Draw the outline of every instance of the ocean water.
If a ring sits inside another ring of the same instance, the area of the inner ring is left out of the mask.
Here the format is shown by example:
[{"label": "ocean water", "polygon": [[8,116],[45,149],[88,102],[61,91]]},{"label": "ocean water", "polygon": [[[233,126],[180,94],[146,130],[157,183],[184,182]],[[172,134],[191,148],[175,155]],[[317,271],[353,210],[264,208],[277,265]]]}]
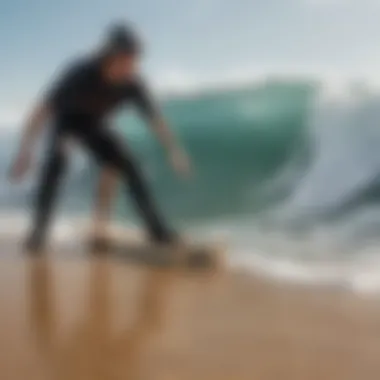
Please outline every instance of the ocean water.
[{"label": "ocean water", "polygon": [[[269,81],[233,89],[193,93],[163,100],[163,109],[174,130],[192,156],[194,176],[186,182],[175,177],[167,163],[163,150],[133,112],[114,116],[117,131],[137,156],[164,212],[177,226],[198,239],[223,239],[228,246],[230,264],[235,267],[304,283],[334,284],[365,292],[380,289],[380,251],[378,242],[380,229],[380,149],[380,96],[354,93],[339,99],[327,99],[313,82]],[[74,155],[60,200],[59,211],[68,226],[72,218],[87,217],[90,211],[97,170],[84,154],[73,148]],[[0,172],[4,177],[0,191],[0,204],[5,220],[9,220],[10,215],[26,214],[33,191],[37,167],[30,179],[18,186],[11,185],[4,179],[18,135],[10,129],[5,129],[0,137],[2,162]],[[117,223],[134,224],[138,222],[128,201],[124,199],[122,185],[114,206],[114,217]]]}]

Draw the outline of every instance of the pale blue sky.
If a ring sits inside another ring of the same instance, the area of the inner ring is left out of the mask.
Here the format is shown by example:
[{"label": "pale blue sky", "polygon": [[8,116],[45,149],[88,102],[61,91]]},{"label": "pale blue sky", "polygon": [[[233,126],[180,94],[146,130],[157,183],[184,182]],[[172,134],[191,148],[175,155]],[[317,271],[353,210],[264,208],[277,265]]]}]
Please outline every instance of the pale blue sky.
[{"label": "pale blue sky", "polygon": [[133,21],[146,40],[148,51],[145,61],[146,70],[155,87],[187,86],[209,81],[219,82],[228,78],[244,80],[268,73],[301,73],[321,74],[333,81],[335,77],[366,77],[378,81],[377,67],[380,63],[378,48],[380,33],[380,1],[372,0],[145,0],[0,0],[0,40],[1,52],[0,121],[11,119],[25,109],[41,86],[45,84],[57,66],[77,53],[93,47],[99,40],[105,27],[110,21],[122,19]]}]

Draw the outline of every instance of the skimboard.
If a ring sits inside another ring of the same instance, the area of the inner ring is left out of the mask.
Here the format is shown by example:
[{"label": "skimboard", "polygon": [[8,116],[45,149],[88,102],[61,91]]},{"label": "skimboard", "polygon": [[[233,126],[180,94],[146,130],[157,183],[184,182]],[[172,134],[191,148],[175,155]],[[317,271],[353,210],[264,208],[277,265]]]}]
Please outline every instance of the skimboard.
[{"label": "skimboard", "polygon": [[148,241],[140,230],[135,230],[118,227],[108,229],[107,235],[100,239],[93,239],[91,235],[87,235],[88,249],[91,253],[101,254],[105,253],[115,255],[119,257],[136,263],[154,266],[171,267],[169,266],[197,269],[214,270],[223,267],[224,259],[224,243],[215,241],[213,242],[197,242],[187,241],[172,245],[161,245]]}]

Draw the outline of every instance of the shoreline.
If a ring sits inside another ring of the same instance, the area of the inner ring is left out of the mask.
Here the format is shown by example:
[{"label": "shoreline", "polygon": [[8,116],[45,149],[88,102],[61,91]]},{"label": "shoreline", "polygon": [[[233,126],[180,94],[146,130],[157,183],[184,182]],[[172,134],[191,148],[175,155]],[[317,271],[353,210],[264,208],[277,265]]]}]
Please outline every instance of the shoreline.
[{"label": "shoreline", "polygon": [[[211,245],[219,246],[226,250],[225,261],[230,271],[246,275],[266,281],[284,284],[286,286],[299,286],[314,289],[327,289],[348,292],[359,296],[375,298],[380,298],[380,261],[376,258],[378,251],[376,246],[372,246],[362,252],[366,255],[362,260],[360,255],[351,257],[347,260],[341,256],[332,257],[328,260],[326,255],[322,255],[324,259],[296,259],[291,257],[270,255],[266,252],[256,252],[255,248],[244,248],[243,253],[229,245],[229,240],[222,231],[202,232],[200,241],[211,242]],[[51,244],[52,250],[59,252],[62,247],[69,242],[70,247],[64,248],[75,251],[73,258],[82,256],[83,246],[82,238],[89,233],[89,223],[87,217],[69,214],[60,216],[53,227]],[[5,251],[16,251],[15,242],[25,234],[28,219],[23,212],[0,215],[0,248],[6,246]],[[111,223],[110,234],[118,239],[126,232],[140,231],[134,227],[118,222]],[[192,234],[198,236],[197,231],[193,229]],[[3,259],[7,259],[8,254],[1,255]]]},{"label": "shoreline", "polygon": [[[365,297],[378,298],[380,294],[380,272],[379,267],[380,261],[373,256],[377,253],[374,246],[366,254],[371,253],[370,259],[360,261],[360,257],[352,257],[348,260],[335,258],[327,259],[325,255],[323,260],[303,259],[294,259],[290,257],[279,257],[265,253],[256,253],[254,247],[249,254],[246,247],[243,254],[229,246],[228,240],[223,233],[216,233],[215,231],[210,233],[210,238],[204,232],[200,241],[208,241],[226,251],[225,259],[226,265],[230,271],[249,276],[265,281],[280,283],[286,286],[299,286],[311,289],[326,289],[342,291]],[[65,250],[71,250],[77,253],[68,255],[74,259],[83,256],[83,243],[81,239],[89,233],[88,219],[82,216],[63,215],[59,217],[52,231],[51,250],[57,251],[59,256],[61,248],[69,243]],[[15,241],[24,236],[27,225],[27,219],[24,213],[11,213],[8,218],[0,217],[0,248],[5,246],[5,251],[16,251]],[[138,230],[131,225],[127,226],[117,222],[112,224],[109,234],[119,239],[125,232],[135,234]],[[9,254],[1,255],[3,259],[8,259]]]}]

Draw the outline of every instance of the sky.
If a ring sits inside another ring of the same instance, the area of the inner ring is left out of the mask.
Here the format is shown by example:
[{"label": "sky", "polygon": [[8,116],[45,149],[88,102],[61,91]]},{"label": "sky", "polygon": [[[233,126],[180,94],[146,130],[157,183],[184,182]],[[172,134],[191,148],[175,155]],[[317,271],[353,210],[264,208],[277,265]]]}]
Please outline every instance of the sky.
[{"label": "sky", "polygon": [[207,84],[249,80],[271,74],[320,76],[332,84],[351,78],[364,79],[371,83],[380,83],[380,55],[378,46],[380,37],[380,0],[174,0],[0,0],[0,45],[1,49],[0,124],[17,121],[33,102],[42,87],[48,83],[58,68],[75,56],[93,49],[101,40],[105,29],[112,21],[128,21],[133,23],[145,41],[147,54],[144,59],[144,69],[154,88],[159,90],[184,89]]}]

